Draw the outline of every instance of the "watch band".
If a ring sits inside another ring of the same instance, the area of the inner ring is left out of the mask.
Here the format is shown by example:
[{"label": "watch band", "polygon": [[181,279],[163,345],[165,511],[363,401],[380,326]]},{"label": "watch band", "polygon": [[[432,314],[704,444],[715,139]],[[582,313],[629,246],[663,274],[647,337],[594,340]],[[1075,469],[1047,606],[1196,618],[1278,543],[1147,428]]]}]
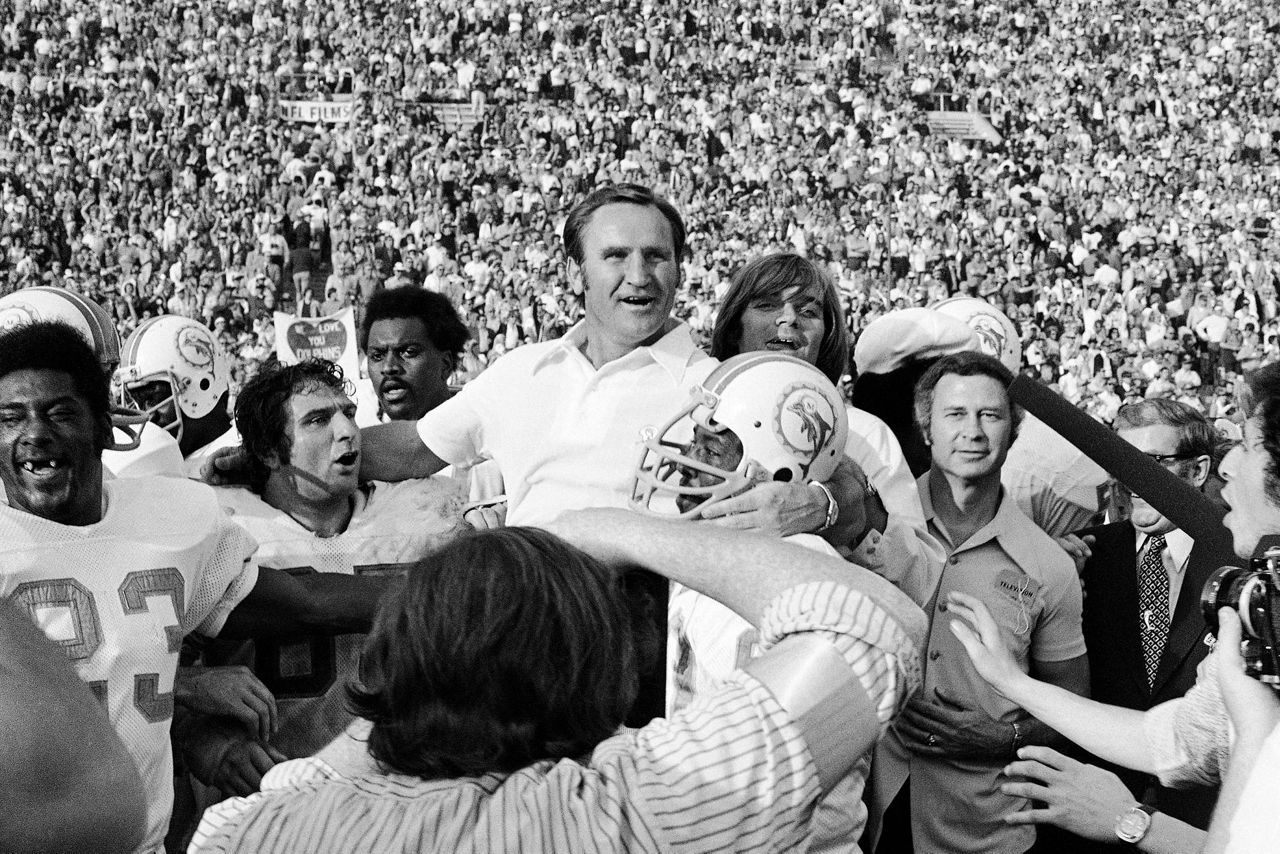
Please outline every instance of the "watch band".
[{"label": "watch band", "polygon": [[839,513],[839,507],[832,492],[824,483],[815,480],[810,484],[817,487],[824,494],[828,502],[825,521],[823,525],[818,530],[818,532],[824,531],[833,527],[838,519]]}]

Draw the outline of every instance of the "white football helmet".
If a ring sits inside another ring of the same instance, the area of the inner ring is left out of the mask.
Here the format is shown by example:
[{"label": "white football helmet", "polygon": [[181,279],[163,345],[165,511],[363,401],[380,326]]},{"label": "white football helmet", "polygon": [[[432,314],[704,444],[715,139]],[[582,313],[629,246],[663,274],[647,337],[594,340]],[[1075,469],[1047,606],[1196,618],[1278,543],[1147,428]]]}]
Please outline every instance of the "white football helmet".
[{"label": "white football helmet", "polygon": [[1022,352],[1021,341],[1016,327],[1005,313],[984,300],[974,297],[956,296],[937,303],[930,307],[944,314],[960,320],[973,329],[977,337],[980,351],[996,358],[1016,376],[1020,371]]},{"label": "white football helmet", "polygon": [[[120,371],[122,393],[131,404],[135,402],[152,420],[181,440],[185,418],[200,419],[212,413],[229,389],[230,367],[211,331],[198,321],[175,315],[163,315],[143,322],[129,337],[123,349]],[[133,394],[141,386],[159,381],[169,385],[169,395],[159,400],[135,401]],[[166,406],[173,406],[173,418],[166,423],[160,416]]]},{"label": "white football helmet", "polygon": [[[654,506],[655,495],[686,504],[695,499],[696,505],[677,514],[684,518],[696,518],[709,507],[762,481],[805,482],[829,480],[844,454],[849,430],[845,403],[829,380],[818,369],[795,357],[772,352],[750,352],[730,358],[717,367],[692,394],[688,403],[653,436],[647,436],[633,484],[631,502],[634,509],[671,515],[674,511],[660,501]],[[742,442],[742,459],[732,471],[696,458],[678,437],[689,435],[690,423],[716,435],[731,431]]]},{"label": "white football helmet", "polygon": [[62,288],[46,286],[40,286],[21,289],[0,298],[0,331],[22,324],[39,321],[57,321],[71,326],[77,330],[93,348],[108,376],[113,373],[120,361],[120,337],[113,320],[106,310],[92,300]]},{"label": "white football helmet", "polygon": [[[21,289],[0,298],[0,331],[27,323],[46,321],[63,323],[75,329],[93,349],[108,380],[113,375],[120,361],[121,346],[119,333],[109,313],[93,300],[62,288],[49,286],[38,286]],[[122,407],[113,407],[111,414],[112,424],[128,437],[125,441],[116,441],[109,449],[124,452],[136,449],[141,441],[140,430],[147,421],[145,414]]]}]

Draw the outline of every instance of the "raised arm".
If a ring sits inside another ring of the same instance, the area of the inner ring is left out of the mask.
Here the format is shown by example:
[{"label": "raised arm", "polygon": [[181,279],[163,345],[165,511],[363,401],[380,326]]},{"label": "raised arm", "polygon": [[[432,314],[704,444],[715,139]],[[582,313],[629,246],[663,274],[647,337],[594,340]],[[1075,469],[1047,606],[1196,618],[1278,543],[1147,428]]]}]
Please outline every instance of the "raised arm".
[{"label": "raised arm", "polygon": [[[657,519],[619,510],[591,510],[567,515],[551,526],[553,531],[611,564],[643,566],[718,600],[760,628],[767,651],[746,670],[768,690],[802,735],[816,766],[819,789],[827,792],[877,740],[919,681],[917,654],[925,632],[924,613],[890,583],[861,567],[765,536],[725,530],[695,523]],[[689,738],[701,738],[696,724]]]},{"label": "raised arm", "polygon": [[0,838],[5,852],[87,851],[128,853],[141,841],[145,825],[144,793],[136,768],[111,726],[100,704],[72,669],[62,651],[52,645],[20,610],[0,599],[0,755]]},{"label": "raised arm", "polygon": [[[427,477],[443,469],[448,464],[427,448],[417,433],[415,421],[397,421],[363,428],[361,434],[360,474],[363,481],[376,480],[391,482]],[[223,486],[247,483],[249,478],[249,458],[242,446],[217,449],[201,466],[200,478],[210,485]]]},{"label": "raised arm", "polygon": [[876,601],[914,638],[923,637],[923,614],[899,591],[883,579],[856,565],[768,536],[656,518],[624,510],[598,509],[566,513],[547,528],[610,564],[642,566],[721,602],[756,626],[764,610],[783,591],[804,583],[829,581],[843,584]]}]

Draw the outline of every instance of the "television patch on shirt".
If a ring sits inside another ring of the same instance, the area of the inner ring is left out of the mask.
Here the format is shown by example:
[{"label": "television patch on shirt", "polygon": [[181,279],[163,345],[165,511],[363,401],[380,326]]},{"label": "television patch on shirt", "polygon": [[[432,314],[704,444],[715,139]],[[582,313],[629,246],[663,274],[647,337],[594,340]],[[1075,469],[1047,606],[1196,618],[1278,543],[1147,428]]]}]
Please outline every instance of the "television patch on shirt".
[{"label": "television patch on shirt", "polygon": [[993,583],[995,589],[1012,607],[1012,613],[1016,618],[1014,625],[1017,632],[1021,634],[1030,630],[1035,600],[1042,586],[1038,581],[1023,573],[1012,569],[1005,569],[998,574]]}]

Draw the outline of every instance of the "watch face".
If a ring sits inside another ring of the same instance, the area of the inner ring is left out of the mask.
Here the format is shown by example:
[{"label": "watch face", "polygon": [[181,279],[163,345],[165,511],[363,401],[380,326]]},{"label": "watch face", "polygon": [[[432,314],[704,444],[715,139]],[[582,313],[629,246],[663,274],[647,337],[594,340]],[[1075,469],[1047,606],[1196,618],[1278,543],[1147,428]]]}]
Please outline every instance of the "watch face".
[{"label": "watch face", "polygon": [[1119,817],[1115,830],[1116,835],[1124,842],[1135,843],[1139,841],[1145,836],[1151,821],[1150,815],[1138,807],[1134,807]]}]

